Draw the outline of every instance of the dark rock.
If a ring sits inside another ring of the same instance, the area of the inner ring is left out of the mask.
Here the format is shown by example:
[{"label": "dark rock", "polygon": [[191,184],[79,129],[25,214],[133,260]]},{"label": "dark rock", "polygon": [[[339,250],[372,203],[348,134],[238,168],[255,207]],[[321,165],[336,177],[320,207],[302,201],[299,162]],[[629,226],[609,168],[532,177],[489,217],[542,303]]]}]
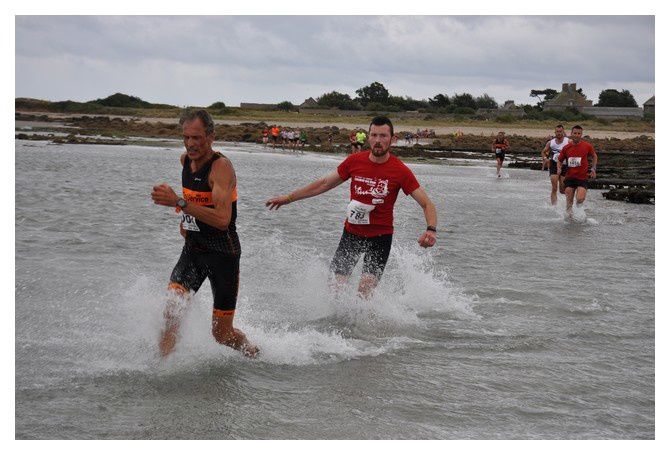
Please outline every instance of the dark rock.
[{"label": "dark rock", "polygon": [[655,204],[655,193],[651,190],[640,188],[627,188],[625,189],[614,189],[603,193],[603,197],[610,200],[616,200],[640,204]]}]

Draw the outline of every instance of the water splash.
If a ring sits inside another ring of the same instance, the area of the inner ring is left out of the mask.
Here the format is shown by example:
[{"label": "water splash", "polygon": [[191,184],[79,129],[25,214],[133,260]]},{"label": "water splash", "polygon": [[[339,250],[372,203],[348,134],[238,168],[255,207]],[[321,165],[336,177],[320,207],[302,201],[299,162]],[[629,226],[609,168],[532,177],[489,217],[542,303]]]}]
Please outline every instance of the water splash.
[{"label": "water splash", "polygon": [[[384,276],[371,298],[363,299],[357,293],[361,264],[356,267],[348,283],[334,293],[330,285],[329,259],[309,248],[300,247],[276,234],[250,247],[253,251],[243,259],[242,280],[235,323],[262,351],[259,361],[277,364],[300,365],[338,361],[377,355],[421,343],[416,334],[427,327],[422,315],[438,312],[443,317],[457,319],[479,318],[471,308],[472,299],[451,285],[446,271],[438,270],[430,252],[394,247]],[[123,314],[119,319],[119,330],[130,343],[122,352],[127,368],[157,365],[157,342],[162,322],[162,312],[167,296],[165,290],[145,277],[139,277],[124,293],[119,309]],[[213,359],[228,360],[241,359],[240,354],[219,345],[211,337],[211,291],[206,282],[195,296],[183,319],[177,349],[167,364],[174,368],[190,367]]]}]

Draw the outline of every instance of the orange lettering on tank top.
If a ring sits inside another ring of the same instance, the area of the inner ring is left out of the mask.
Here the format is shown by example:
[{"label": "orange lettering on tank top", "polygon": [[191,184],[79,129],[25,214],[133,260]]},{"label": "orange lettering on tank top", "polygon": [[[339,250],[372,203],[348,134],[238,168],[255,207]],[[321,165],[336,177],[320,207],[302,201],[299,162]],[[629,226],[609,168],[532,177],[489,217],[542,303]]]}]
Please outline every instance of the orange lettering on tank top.
[{"label": "orange lettering on tank top", "polygon": [[207,192],[191,190],[187,188],[183,188],[183,196],[186,201],[194,203],[197,205],[204,206],[211,205],[213,204],[211,191]]}]

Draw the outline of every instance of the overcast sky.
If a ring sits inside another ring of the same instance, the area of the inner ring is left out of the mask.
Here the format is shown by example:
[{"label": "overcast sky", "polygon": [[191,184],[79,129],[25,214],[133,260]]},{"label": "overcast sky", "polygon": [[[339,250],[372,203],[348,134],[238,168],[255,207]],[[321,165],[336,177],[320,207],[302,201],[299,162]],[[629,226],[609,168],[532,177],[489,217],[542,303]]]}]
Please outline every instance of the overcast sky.
[{"label": "overcast sky", "polygon": [[206,106],[219,100],[236,107],[241,102],[277,102],[285,100],[298,104],[307,99],[334,90],[355,96],[355,90],[378,80],[394,95],[425,99],[440,93],[449,94],[467,92],[476,96],[487,93],[500,103],[510,98],[518,104],[538,101],[529,97],[530,89],[561,88],[561,82],[576,82],[593,102],[605,88],[629,89],[640,105],[654,94],[654,16],[215,16],[16,16],[16,96],[44,99],[86,101],[122,92],[156,103]]}]

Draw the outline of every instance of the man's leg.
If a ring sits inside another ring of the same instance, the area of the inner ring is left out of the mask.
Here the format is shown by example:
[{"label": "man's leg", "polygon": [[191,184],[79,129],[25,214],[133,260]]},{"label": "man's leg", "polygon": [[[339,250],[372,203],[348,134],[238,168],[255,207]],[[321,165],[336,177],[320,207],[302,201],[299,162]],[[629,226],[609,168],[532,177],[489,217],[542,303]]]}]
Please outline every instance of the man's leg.
[{"label": "man's leg", "polygon": [[202,258],[207,262],[208,275],[214,299],[214,306],[212,318],[212,334],[217,342],[240,351],[246,356],[255,357],[259,351],[257,347],[251,344],[241,330],[234,328],[233,320],[239,288],[239,271],[240,255],[229,256],[213,253],[209,253]]},{"label": "man's leg", "polygon": [[196,293],[206,277],[206,273],[196,263],[192,254],[184,247],[178,261],[171,274],[168,288],[170,295],[167,301],[164,311],[164,326],[160,336],[159,345],[160,354],[164,357],[170,354],[174,349],[178,338],[180,323],[189,305],[191,293]]},{"label": "man's leg", "polygon": [[366,250],[364,258],[363,271],[358,290],[359,294],[364,298],[369,298],[378,284],[382,275],[389,257],[392,241],[392,234],[388,234],[366,239]]},{"label": "man's leg", "polygon": [[559,179],[559,191],[561,194],[565,194],[565,177],[567,170],[567,164],[564,164]]},{"label": "man's leg", "polygon": [[174,351],[178,336],[181,320],[187,309],[190,299],[189,291],[183,286],[177,283],[172,282],[167,286],[170,293],[163,315],[164,317],[164,326],[161,332],[159,343],[159,348],[161,356],[165,357]]},{"label": "man's leg", "polygon": [[550,176],[551,184],[551,197],[550,195],[551,203],[552,205],[556,205],[557,201],[557,194],[559,183],[559,176],[556,174],[554,174]]},{"label": "man's leg", "polygon": [[352,272],[362,253],[362,247],[360,238],[343,230],[343,233],[333,258],[331,262],[330,269],[334,276],[334,282],[331,280],[330,287],[334,292],[338,292],[347,282]]},{"label": "man's leg", "polygon": [[500,172],[502,165],[502,159],[500,158],[496,158],[497,164],[497,174],[499,178],[500,176]]},{"label": "man's leg", "polygon": [[566,213],[571,216],[572,216],[573,209],[572,208],[573,204],[574,192],[574,188],[570,187],[566,187],[565,189],[566,201]]},{"label": "man's leg", "polygon": [[583,204],[585,200],[587,192],[587,189],[583,187],[579,186],[580,187],[577,187],[575,192],[576,194],[576,203],[579,205]]},{"label": "man's leg", "polygon": [[218,343],[228,346],[243,353],[246,357],[255,357],[259,351],[258,347],[251,344],[244,333],[240,330],[233,327],[234,310],[230,310],[226,311],[214,309],[212,317],[212,335]]}]

